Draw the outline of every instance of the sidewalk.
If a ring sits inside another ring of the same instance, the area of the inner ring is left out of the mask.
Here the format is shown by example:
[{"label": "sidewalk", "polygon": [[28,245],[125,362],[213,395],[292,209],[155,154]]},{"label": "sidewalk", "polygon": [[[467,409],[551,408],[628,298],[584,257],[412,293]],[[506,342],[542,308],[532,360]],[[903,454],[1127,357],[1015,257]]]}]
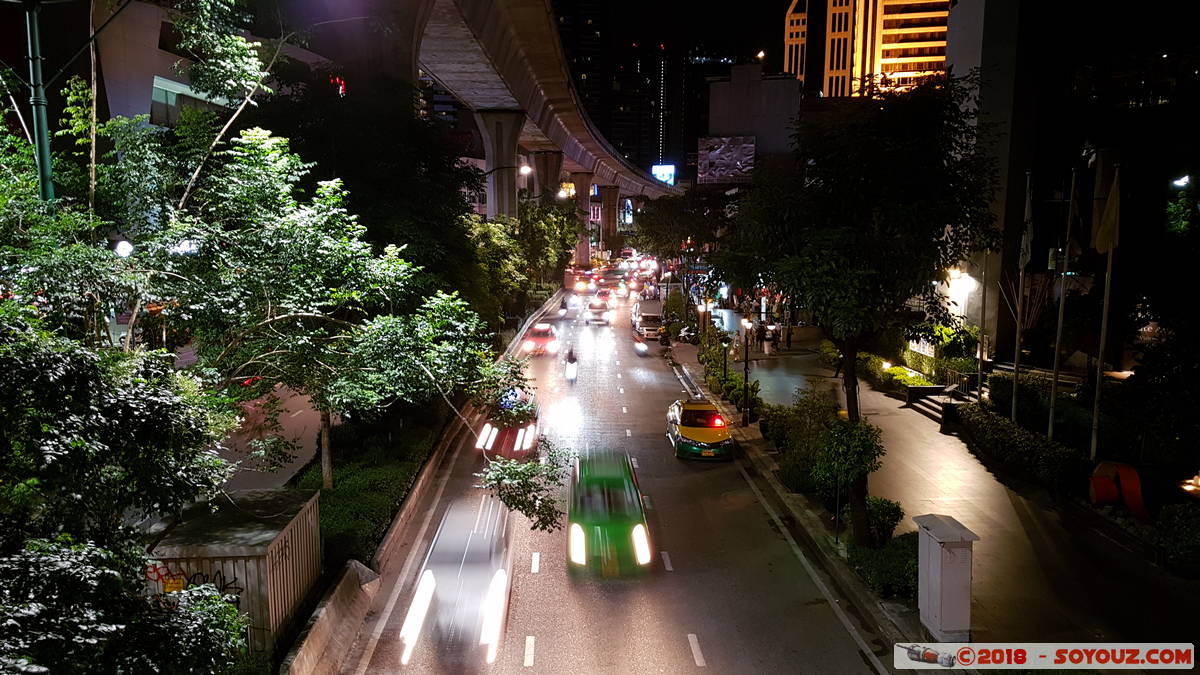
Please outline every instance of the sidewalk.
[{"label": "sidewalk", "polygon": [[[1200,582],[1174,578],[1083,524],[1067,510],[1060,510],[1041,491],[1019,492],[1005,487],[972,454],[957,436],[941,434],[937,423],[876,390],[864,382],[860,386],[863,415],[882,430],[886,452],[880,470],[870,476],[870,494],[900,501],[906,515],[896,534],[916,529],[911,517],[928,513],[951,515],[982,537],[974,546],[972,597],[972,640],[977,641],[1191,641],[1200,631],[1200,620],[1192,607],[1200,595]],[[808,353],[751,363],[751,378],[760,380],[762,398],[769,403],[790,404],[794,388],[833,382],[831,370],[821,365],[816,354]],[[696,370],[696,347],[678,344],[675,358]]]}]

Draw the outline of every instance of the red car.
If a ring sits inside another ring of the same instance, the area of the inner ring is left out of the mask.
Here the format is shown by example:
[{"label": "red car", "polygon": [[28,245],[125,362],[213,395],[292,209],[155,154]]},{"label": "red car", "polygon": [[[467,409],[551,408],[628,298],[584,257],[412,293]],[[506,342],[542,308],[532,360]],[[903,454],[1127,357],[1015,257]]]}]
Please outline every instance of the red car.
[{"label": "red car", "polygon": [[538,455],[538,434],[539,408],[533,394],[513,389],[500,405],[500,410],[493,411],[480,431],[474,447],[492,458],[501,457],[511,459],[528,459]]},{"label": "red car", "polygon": [[527,355],[548,354],[556,354],[559,348],[559,342],[556,330],[553,326],[547,323],[536,323],[528,332],[521,348],[522,354]]}]

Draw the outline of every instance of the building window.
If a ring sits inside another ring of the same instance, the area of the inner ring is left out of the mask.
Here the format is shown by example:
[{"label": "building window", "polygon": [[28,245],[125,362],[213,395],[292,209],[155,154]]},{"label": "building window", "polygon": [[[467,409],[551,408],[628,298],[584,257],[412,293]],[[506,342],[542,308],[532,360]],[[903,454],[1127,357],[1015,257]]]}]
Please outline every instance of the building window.
[{"label": "building window", "polygon": [[181,110],[186,109],[216,111],[221,111],[227,109],[222,106],[199,97],[188,86],[155,76],[150,109],[150,122],[159,126],[174,127],[179,123]]}]

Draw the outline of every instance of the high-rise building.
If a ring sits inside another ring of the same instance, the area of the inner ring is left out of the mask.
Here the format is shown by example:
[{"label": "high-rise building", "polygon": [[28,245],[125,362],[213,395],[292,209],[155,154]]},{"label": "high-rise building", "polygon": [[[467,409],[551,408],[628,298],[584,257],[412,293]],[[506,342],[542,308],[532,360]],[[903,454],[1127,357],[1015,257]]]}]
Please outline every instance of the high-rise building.
[{"label": "high-rise building", "polygon": [[[819,78],[824,96],[840,97],[861,95],[874,83],[887,87],[908,87],[923,77],[945,71],[947,26],[950,4],[948,0],[826,0],[824,26],[817,26],[806,0],[793,0],[785,16],[785,71],[804,81]],[[813,40],[822,40],[825,47],[822,72],[807,72],[814,70],[806,57]]]},{"label": "high-rise building", "polygon": [[803,83],[805,76],[805,66],[807,54],[808,12],[808,0],[792,0],[786,14],[785,27],[784,72],[793,75]]}]

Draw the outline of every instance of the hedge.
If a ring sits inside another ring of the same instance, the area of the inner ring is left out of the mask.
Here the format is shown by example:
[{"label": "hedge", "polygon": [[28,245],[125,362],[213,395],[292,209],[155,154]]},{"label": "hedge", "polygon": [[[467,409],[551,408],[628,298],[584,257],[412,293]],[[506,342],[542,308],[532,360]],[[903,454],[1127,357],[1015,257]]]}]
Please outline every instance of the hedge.
[{"label": "hedge", "polygon": [[[904,516],[904,512],[900,503],[896,501],[874,496],[867,496],[867,508],[868,530],[874,546],[878,548],[883,546],[892,539],[895,529]],[[841,518],[843,523],[850,523],[851,517],[848,503],[843,509]]]},{"label": "hedge", "polygon": [[913,374],[903,367],[899,366],[891,366],[884,368],[885,359],[881,356],[864,352],[859,352],[858,357],[860,367],[859,372],[880,389],[901,393],[905,391],[908,386],[930,386],[934,384],[918,374]]},{"label": "hedge", "polygon": [[841,359],[841,354],[839,349],[834,345],[832,341],[825,339],[820,342],[818,348],[819,357],[822,363],[829,367],[836,367]]},{"label": "hedge", "polygon": [[[1060,387],[1056,403],[1055,437],[1057,441],[1082,453],[1090,453],[1092,427],[1092,410],[1089,404],[1082,402]],[[1033,432],[1044,433],[1049,417],[1049,404],[1052,378],[1023,373],[1020,380],[1017,404],[1017,423]],[[1122,424],[1102,410],[1100,418],[1099,454],[1106,457],[1119,457],[1128,448],[1137,446],[1131,426]],[[991,373],[988,380],[993,409],[1003,414],[1011,412],[1013,374],[1005,373]]]},{"label": "hedge", "polygon": [[1161,548],[1166,556],[1168,567],[1191,576],[1200,575],[1200,504],[1192,503],[1166,505],[1161,511],[1156,522],[1156,542]]},{"label": "hedge", "polygon": [[[357,439],[358,446],[344,441],[333,446],[333,490],[321,490],[319,518],[324,548],[324,565],[326,570],[339,570],[349,558],[369,563],[387,530],[431,447],[434,435],[430,429],[405,427],[393,444],[383,438],[371,436]],[[298,480],[298,488],[321,489],[322,481],[320,463],[315,461]],[[351,433],[341,433],[347,441],[355,436]]]},{"label": "hedge", "polygon": [[882,548],[860,547],[852,543],[847,544],[848,562],[870,588],[883,598],[896,597],[908,599],[916,599],[918,587],[918,533],[911,532],[892,539]]},{"label": "hedge", "polygon": [[1082,453],[1023,428],[1009,419],[996,414],[977,404],[966,404],[958,407],[961,422],[968,435],[969,445],[972,451],[1016,471],[1026,474],[1048,488],[1057,491],[1074,483],[1082,484],[1086,459]]}]

